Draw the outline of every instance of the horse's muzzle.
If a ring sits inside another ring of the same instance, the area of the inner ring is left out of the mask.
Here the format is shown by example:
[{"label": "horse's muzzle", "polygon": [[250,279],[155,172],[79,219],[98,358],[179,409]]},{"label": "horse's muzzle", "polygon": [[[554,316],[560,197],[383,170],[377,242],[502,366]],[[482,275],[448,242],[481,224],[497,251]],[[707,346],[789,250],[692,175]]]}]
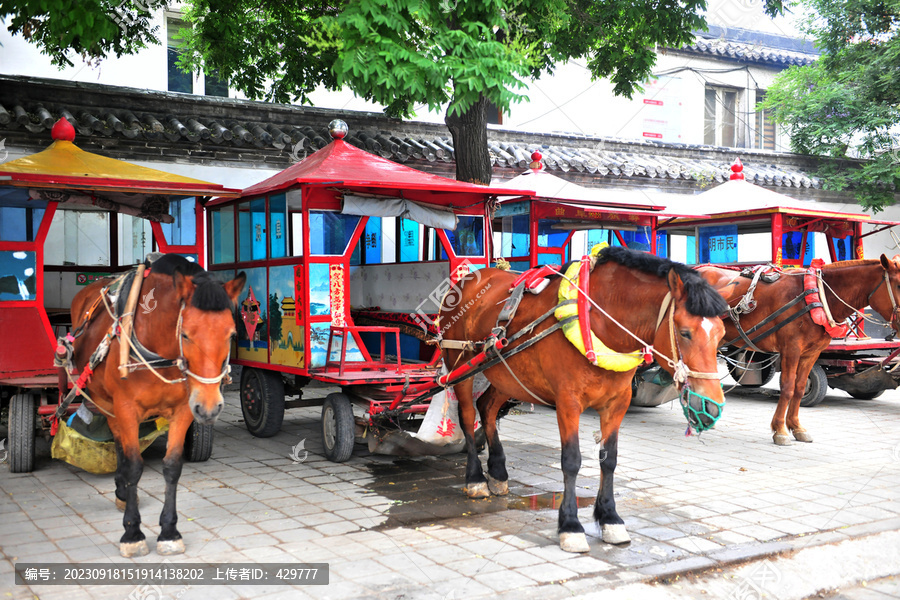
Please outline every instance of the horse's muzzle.
[{"label": "horse's muzzle", "polygon": [[210,406],[198,399],[199,394],[195,391],[191,395],[189,402],[190,408],[195,421],[201,425],[212,425],[224,408],[224,399],[219,393],[217,402]]}]

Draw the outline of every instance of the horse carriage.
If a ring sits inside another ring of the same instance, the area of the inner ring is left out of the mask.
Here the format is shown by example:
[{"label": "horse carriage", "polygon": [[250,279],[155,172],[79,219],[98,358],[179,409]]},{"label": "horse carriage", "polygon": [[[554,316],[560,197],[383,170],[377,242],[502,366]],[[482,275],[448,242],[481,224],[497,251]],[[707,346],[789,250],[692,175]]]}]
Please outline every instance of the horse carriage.
[{"label": "horse carriage", "polygon": [[[823,400],[829,387],[843,390],[855,398],[870,399],[898,386],[897,358],[900,353],[900,341],[894,340],[891,325],[896,319],[896,300],[887,277],[895,270],[891,263],[882,269],[874,259],[863,265],[863,240],[898,225],[891,221],[876,220],[865,214],[823,210],[755,186],[743,180],[742,167],[738,161],[731,180],[696,197],[698,210],[710,212],[699,218],[681,217],[666,221],[659,229],[668,235],[672,258],[705,269],[711,264],[728,269],[735,277],[728,292],[732,306],[739,306],[727,323],[739,324],[743,315],[755,310],[768,318],[753,323],[750,316],[743,317],[744,325],[735,329],[735,336],[726,336],[728,372],[741,386],[758,387],[768,383],[784,364],[784,356],[763,351],[758,345],[787,325],[774,314],[781,305],[757,307],[778,278],[807,279],[805,289],[821,288],[827,329],[831,331],[830,342],[810,368],[809,376],[804,379],[800,406],[815,406]],[[835,269],[825,265],[841,262],[848,274],[839,280]],[[834,326],[844,319],[831,316],[831,311],[850,317],[845,327]],[[813,283],[816,270],[821,270],[825,278]],[[868,270],[875,274],[874,282],[864,275]],[[720,206],[730,206],[726,212],[713,210]],[[772,265],[769,271],[756,266]],[[731,281],[731,276],[716,275]],[[814,320],[817,311],[811,308]]]},{"label": "horse carriage", "polygon": [[[247,429],[256,437],[269,437],[279,432],[286,408],[322,405],[321,424],[326,457],[339,463],[351,457],[355,441],[366,441],[373,453],[422,454],[459,451],[462,445],[455,414],[447,402],[428,402],[426,398],[411,402],[420,386],[432,387],[440,371],[440,347],[426,342],[439,333],[435,316],[443,302],[452,304],[458,278],[489,264],[489,212],[496,196],[530,194],[517,189],[497,189],[457,181],[409,168],[364,151],[344,141],[347,125],[337,121],[330,130],[334,141],[289,168],[242,191],[240,198],[216,200],[207,205],[210,271],[229,279],[236,272],[246,272],[249,283],[241,299],[238,338],[231,362],[241,366],[240,401]],[[341,388],[322,399],[303,398],[303,388],[312,381]],[[433,425],[423,430],[423,419]]]},{"label": "horse carriage", "polygon": [[[61,410],[60,401],[73,384],[54,364],[59,339],[69,332],[73,321],[69,308],[76,293],[102,278],[126,272],[153,250],[177,253],[203,265],[202,208],[194,198],[228,196],[237,192],[218,185],[150,169],[83,151],[74,144],[75,130],[64,118],[52,128],[53,144],[43,152],[0,165],[0,396],[9,413],[9,461],[11,472],[29,472],[33,469],[36,435],[55,436],[60,423],[80,407],[78,401]],[[206,460],[212,448],[212,426],[193,425],[187,435],[186,457],[193,460]],[[159,298],[147,298],[151,311]]]}]

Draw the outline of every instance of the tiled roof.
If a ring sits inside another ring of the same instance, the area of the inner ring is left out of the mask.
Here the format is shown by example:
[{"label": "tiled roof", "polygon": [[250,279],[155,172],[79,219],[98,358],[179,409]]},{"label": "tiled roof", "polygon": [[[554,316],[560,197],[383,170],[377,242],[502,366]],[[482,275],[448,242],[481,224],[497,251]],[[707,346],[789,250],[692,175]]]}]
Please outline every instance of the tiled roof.
[{"label": "tiled roof", "polygon": [[[285,166],[325,146],[331,140],[326,128],[330,119],[341,118],[351,127],[346,141],[375,154],[418,168],[440,172],[442,163],[452,163],[455,157],[452,141],[444,125],[404,122],[372,113],[356,113],[157,92],[87,84],[0,76],[0,138],[27,131],[27,143],[42,148],[50,142],[49,129],[61,115],[74,125],[80,137],[75,143],[90,145],[93,139],[102,149],[153,151],[157,157],[184,148],[194,157],[206,155],[222,161],[250,155],[268,167]],[[493,129],[489,130],[489,150],[496,174],[508,178],[528,168],[532,151],[539,150],[549,172],[567,172],[581,183],[600,184],[613,180],[638,185],[693,187],[727,180],[731,163],[738,154],[744,160],[746,180],[763,186],[793,188],[819,188],[819,182],[806,174],[807,158],[749,150],[625,140],[561,134],[544,134]],[[453,172],[451,164],[443,170]]]},{"label": "tiled roof", "polygon": [[762,46],[758,44],[745,43],[721,39],[705,39],[697,36],[694,42],[683,47],[682,51],[693,51],[718,57],[740,61],[775,65],[785,67],[797,65],[808,65],[814,63],[817,57],[811,54],[780,49],[775,49]]}]

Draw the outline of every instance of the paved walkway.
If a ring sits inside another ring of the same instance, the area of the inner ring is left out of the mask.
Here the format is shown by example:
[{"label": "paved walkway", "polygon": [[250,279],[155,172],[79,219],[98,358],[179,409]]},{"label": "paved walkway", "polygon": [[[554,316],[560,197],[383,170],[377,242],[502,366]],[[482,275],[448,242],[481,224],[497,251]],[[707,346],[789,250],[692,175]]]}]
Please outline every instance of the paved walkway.
[{"label": "paved walkway", "polygon": [[[833,389],[821,406],[801,410],[802,421],[815,437],[815,443],[775,447],[767,427],[776,403],[770,391],[731,391],[721,424],[700,438],[684,436],[685,418],[671,406],[629,410],[622,428],[616,490],[619,509],[634,541],[626,547],[612,547],[601,542],[591,519],[590,498],[579,514],[589,533],[590,554],[568,555],[557,548],[555,503],[562,488],[555,414],[543,408],[517,410],[500,423],[511,476],[510,497],[468,501],[462,491],[465,456],[400,458],[368,455],[360,444],[349,462],[333,465],[322,456],[317,409],[289,410],[281,434],[265,440],[253,438],[243,426],[235,392],[227,393],[228,407],[216,427],[216,447],[209,462],[186,464],[178,497],[179,525],[188,549],[178,562],[259,563],[329,562],[331,584],[320,587],[234,586],[161,589],[169,598],[422,598],[568,598],[650,581],[673,583],[687,571],[726,567],[738,562],[900,530],[900,392],[889,392],[875,401],[857,401]],[[122,516],[113,508],[113,476],[91,475],[51,458],[43,443],[33,474],[11,474],[0,465],[0,598],[141,598],[146,589],[113,587],[13,586],[13,562],[128,562],[117,555]],[[147,450],[144,476],[139,486],[144,528],[153,549],[164,484],[161,473],[162,448],[158,443]],[[585,414],[580,428],[584,459],[578,495],[595,496],[600,472],[592,432],[597,426],[597,415]],[[741,598],[739,580],[731,588],[717,589],[716,596]],[[817,592],[815,572],[794,575],[809,578],[809,594]],[[304,461],[291,460],[292,449],[302,441]],[[154,551],[134,563],[160,562]]]}]

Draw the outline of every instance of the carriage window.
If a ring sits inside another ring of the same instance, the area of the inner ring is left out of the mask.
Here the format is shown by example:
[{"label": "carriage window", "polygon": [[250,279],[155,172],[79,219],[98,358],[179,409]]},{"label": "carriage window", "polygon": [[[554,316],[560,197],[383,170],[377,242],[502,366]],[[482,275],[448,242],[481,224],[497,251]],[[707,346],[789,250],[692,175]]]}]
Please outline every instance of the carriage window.
[{"label": "carriage window", "polygon": [[212,261],[214,264],[231,263],[235,261],[234,216],[235,206],[227,206],[221,208],[213,209],[211,213]]},{"label": "carriage window", "polygon": [[773,260],[771,246],[771,235],[768,231],[758,233],[745,233],[739,234],[738,245],[738,262],[743,263],[759,263],[768,262]]},{"label": "carriage window", "polygon": [[[803,252],[802,261],[802,266],[809,266],[813,257],[815,256],[815,239],[813,235],[808,235],[803,231],[786,232],[782,236],[782,256],[783,260],[799,261],[801,258],[800,254]],[[804,237],[806,246],[804,252]]]},{"label": "carriage window", "polygon": [[529,219],[529,215],[516,215],[514,216],[504,216],[501,220],[501,256],[506,257],[528,257],[530,248]]},{"label": "carriage window", "polygon": [[35,206],[25,206],[21,207],[9,206],[0,207],[0,241],[14,241],[27,242],[34,241],[44,213],[45,202],[34,201]]},{"label": "carriage window", "polygon": [[831,238],[833,248],[836,261],[851,260],[855,259],[854,248],[854,239],[852,235],[848,235],[842,238]]},{"label": "carriage window", "polygon": [[697,264],[696,249],[696,237],[693,235],[686,235],[682,233],[669,233],[669,257],[670,259],[690,265]]},{"label": "carriage window", "polygon": [[558,220],[544,219],[540,219],[538,226],[538,246],[546,248],[558,248],[564,245],[569,234],[568,229],[560,229],[565,226]]},{"label": "carriage window", "polygon": [[266,259],[266,232],[265,209],[265,198],[259,198],[248,202],[238,204],[238,216],[239,222],[238,231],[240,260],[244,261]]},{"label": "carriage window", "polygon": [[[359,244],[351,259],[351,264],[382,264],[382,259],[383,236],[382,234],[382,217],[369,217],[363,234],[360,239]],[[358,262],[354,263],[355,258]]]},{"label": "carriage window", "polygon": [[174,218],[174,223],[160,223],[165,236],[166,243],[170,245],[196,245],[196,217],[195,208],[196,202],[194,197],[173,201],[169,203],[169,215]]},{"label": "carriage window", "polygon": [[738,261],[738,233],[736,225],[724,225],[698,228],[699,237],[700,263],[732,263]]},{"label": "carriage window", "polygon": [[110,237],[109,214],[104,212],[66,210],[58,210],[53,217],[44,248],[44,264],[53,265],[110,266]]},{"label": "carriage window", "polygon": [[399,262],[416,262],[421,260],[421,249],[419,241],[421,237],[421,227],[419,223],[409,219],[403,218],[399,220],[398,230],[399,250]]},{"label": "carriage window", "polygon": [[9,300],[36,300],[36,253],[21,251],[0,251],[0,301]]},{"label": "carriage window", "polygon": [[152,228],[148,220],[125,214],[118,214],[118,234],[119,242],[118,265],[130,265],[137,264],[143,261],[148,253],[152,252]]},{"label": "carriage window", "polygon": [[456,231],[445,230],[452,247],[457,256],[484,256],[484,218],[480,216],[459,216]]},{"label": "carriage window", "polygon": [[359,216],[343,214],[331,211],[310,211],[309,218],[310,253],[314,255],[343,255],[360,219]]},{"label": "carriage window", "polygon": [[282,194],[270,196],[269,201],[270,222],[269,227],[271,246],[271,258],[284,258],[287,254],[288,233],[287,224],[287,207],[286,196]]}]

